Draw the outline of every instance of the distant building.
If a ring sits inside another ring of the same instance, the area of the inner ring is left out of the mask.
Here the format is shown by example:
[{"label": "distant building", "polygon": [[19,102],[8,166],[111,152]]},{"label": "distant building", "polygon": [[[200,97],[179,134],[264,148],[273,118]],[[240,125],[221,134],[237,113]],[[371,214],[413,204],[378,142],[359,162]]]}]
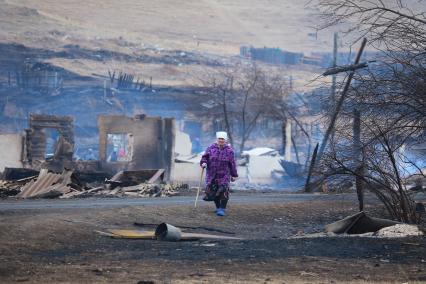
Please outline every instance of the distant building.
[{"label": "distant building", "polygon": [[256,48],[249,46],[240,46],[240,56],[247,58],[252,58],[250,59],[262,61],[270,64],[283,65],[295,65],[300,64],[303,57],[303,53],[299,53],[284,51],[279,48],[266,48],[268,47],[260,48]]},{"label": "distant building", "polygon": [[311,56],[304,56],[302,59],[302,63],[304,64],[320,66],[322,65],[322,59],[321,57]]},{"label": "distant building", "polygon": [[[333,61],[333,56],[332,52],[312,52],[310,56],[306,56],[302,53],[293,52],[281,50],[280,48],[271,48],[265,47],[261,48],[257,48],[250,46],[240,46],[240,56],[249,59],[256,60],[271,64],[280,65],[294,65],[303,64],[319,66],[323,68],[327,68],[331,66]],[[356,53],[351,52],[339,52],[337,55],[337,65],[347,65],[354,61]],[[378,52],[365,52],[362,58],[374,58],[380,55]]]}]

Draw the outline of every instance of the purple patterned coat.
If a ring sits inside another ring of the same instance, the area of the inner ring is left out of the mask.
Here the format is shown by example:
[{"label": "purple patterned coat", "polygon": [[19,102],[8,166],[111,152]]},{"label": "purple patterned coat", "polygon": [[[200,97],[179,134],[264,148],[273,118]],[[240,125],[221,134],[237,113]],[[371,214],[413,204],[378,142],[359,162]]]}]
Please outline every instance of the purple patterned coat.
[{"label": "purple patterned coat", "polygon": [[207,186],[216,180],[218,185],[229,186],[230,181],[230,177],[238,177],[234,155],[234,150],[226,143],[221,150],[217,143],[212,143],[206,150],[201,159],[200,164],[207,163],[206,182]]}]

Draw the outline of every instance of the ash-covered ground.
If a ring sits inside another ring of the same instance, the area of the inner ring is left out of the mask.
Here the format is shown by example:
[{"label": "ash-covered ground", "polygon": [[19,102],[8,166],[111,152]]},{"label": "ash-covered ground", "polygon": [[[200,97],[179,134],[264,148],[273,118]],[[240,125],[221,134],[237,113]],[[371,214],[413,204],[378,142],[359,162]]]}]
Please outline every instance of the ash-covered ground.
[{"label": "ash-covered ground", "polygon": [[[357,212],[356,197],[352,194],[318,195],[307,194],[296,198],[291,194],[273,193],[243,193],[237,192],[231,198],[226,217],[216,217],[212,204],[201,202],[195,210],[192,196],[155,199],[91,199],[28,201],[2,200],[0,208],[0,282],[5,283],[25,282],[30,283],[242,283],[373,283],[426,282],[426,239],[422,237],[399,238],[331,237],[304,238],[304,235],[323,231],[325,225]],[[94,231],[117,228],[153,230],[161,221],[183,227],[193,227],[197,229],[182,229],[187,232],[218,234],[238,237],[242,240],[223,241],[200,240],[196,241],[166,242],[146,240],[115,239],[98,234]],[[365,209],[370,216],[386,217],[386,213],[374,199],[369,198]],[[143,227],[135,226],[134,222],[148,224]],[[216,231],[206,230],[200,227],[207,227]],[[234,234],[224,234],[217,231],[224,231]],[[297,235],[302,238],[290,238]]]}]

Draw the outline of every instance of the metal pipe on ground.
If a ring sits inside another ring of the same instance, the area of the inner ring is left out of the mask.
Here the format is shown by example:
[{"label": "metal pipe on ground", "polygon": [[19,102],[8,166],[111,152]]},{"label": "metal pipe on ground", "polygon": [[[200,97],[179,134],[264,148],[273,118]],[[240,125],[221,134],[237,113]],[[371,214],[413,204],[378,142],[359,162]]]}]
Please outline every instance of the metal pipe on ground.
[{"label": "metal pipe on ground", "polygon": [[156,240],[157,239],[163,241],[178,241],[182,238],[182,234],[180,229],[172,225],[166,223],[162,223],[156,228],[155,233]]}]

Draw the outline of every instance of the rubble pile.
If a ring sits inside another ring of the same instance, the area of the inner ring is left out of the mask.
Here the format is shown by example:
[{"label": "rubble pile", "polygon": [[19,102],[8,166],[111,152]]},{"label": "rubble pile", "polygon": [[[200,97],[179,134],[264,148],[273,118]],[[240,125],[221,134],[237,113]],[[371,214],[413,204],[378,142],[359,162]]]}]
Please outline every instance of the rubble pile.
[{"label": "rubble pile", "polygon": [[20,190],[22,186],[26,184],[29,180],[31,180],[36,177],[32,177],[30,178],[26,178],[18,180],[12,181],[4,180],[0,180],[0,197],[4,197],[13,196],[17,195],[22,190]]},{"label": "rubble pile", "polygon": [[11,179],[5,178],[4,180],[0,180],[0,197],[34,198],[54,198],[77,192],[77,193],[85,191],[87,189],[74,174],[73,170],[65,170],[61,173],[50,172],[46,169],[42,169],[38,175],[27,177],[20,179]]},{"label": "rubble pile", "polygon": [[188,185],[184,184],[157,184],[144,183],[134,186],[120,188],[118,192],[122,192],[125,195],[133,196],[152,197],[156,197],[173,196],[179,193],[180,189],[186,189]]},{"label": "rubble pile", "polygon": [[73,191],[78,191],[82,190],[81,186],[77,182],[73,183],[72,178],[73,171],[69,171],[65,170],[62,174],[51,173],[46,169],[42,169],[39,174],[37,178],[31,180],[20,188],[20,192],[15,197],[22,198],[54,198]]},{"label": "rubble pile", "polygon": [[100,196],[114,196],[121,197],[125,196],[142,197],[158,197],[173,196],[178,194],[182,190],[188,189],[188,185],[179,183],[166,183],[159,181],[160,177],[164,170],[156,171],[154,175],[148,180],[141,182],[135,182],[129,185],[128,178],[127,172],[119,172],[109,180],[105,180],[104,184],[96,187],[90,187],[79,180],[72,170],[65,170],[61,173],[50,172],[46,169],[42,169],[38,175],[16,180],[0,180],[0,197],[35,198],[66,198]]},{"label": "rubble pile", "polygon": [[112,196],[121,197],[125,196],[140,197],[164,197],[177,195],[181,190],[189,188],[187,184],[182,184],[178,183],[168,184],[161,183],[161,184],[142,183],[134,186],[124,187],[117,187],[113,189],[109,189],[108,187],[98,187],[87,190],[80,192],[72,192],[64,195],[59,198],[81,197],[102,196]]}]

